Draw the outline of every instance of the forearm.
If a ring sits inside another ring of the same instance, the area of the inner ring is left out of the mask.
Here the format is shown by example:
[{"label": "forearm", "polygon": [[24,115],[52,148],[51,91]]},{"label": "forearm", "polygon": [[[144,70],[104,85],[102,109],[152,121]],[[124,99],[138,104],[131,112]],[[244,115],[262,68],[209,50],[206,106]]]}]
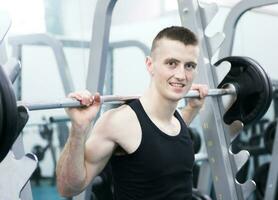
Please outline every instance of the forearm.
[{"label": "forearm", "polygon": [[66,196],[72,196],[77,194],[81,192],[85,188],[86,184],[86,171],[84,155],[86,135],[79,130],[75,128],[71,128],[71,132],[67,142],[61,154],[59,161],[58,161],[56,170],[57,176],[57,183],[58,189],[61,195]]},{"label": "forearm", "polygon": [[182,115],[182,117],[184,121],[187,125],[191,125],[190,124],[196,116],[198,113],[200,109],[200,107],[193,108],[187,105],[188,106],[184,107],[181,111]]}]

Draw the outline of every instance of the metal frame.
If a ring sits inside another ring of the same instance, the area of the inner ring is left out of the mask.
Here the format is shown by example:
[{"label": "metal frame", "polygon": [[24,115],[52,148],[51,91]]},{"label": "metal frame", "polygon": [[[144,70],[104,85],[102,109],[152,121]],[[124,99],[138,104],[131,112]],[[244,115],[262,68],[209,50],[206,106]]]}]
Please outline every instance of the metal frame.
[{"label": "metal frame", "polygon": [[219,59],[223,58],[227,56],[230,56],[232,52],[234,41],[235,32],[237,24],[242,15],[249,10],[260,7],[269,5],[276,4],[278,3],[278,0],[241,0],[236,6],[232,8],[227,17],[224,24],[223,32],[225,35],[225,39],[220,49],[219,54]]},{"label": "metal frame", "polygon": [[[55,56],[59,73],[62,80],[63,85],[65,93],[65,95],[75,90],[74,87],[72,78],[70,74],[70,70],[62,47],[83,48],[89,48],[91,43],[90,41],[75,40],[65,39],[59,39],[52,36],[48,34],[30,34],[26,35],[13,36],[9,38],[9,42],[12,47],[14,52],[21,52],[19,53],[15,53],[14,56],[21,60],[21,54],[23,46],[31,45],[38,46],[45,46],[50,47],[53,52]],[[123,41],[113,42],[109,44],[109,52],[112,52],[114,49],[130,47],[137,47],[142,51],[145,56],[149,55],[150,49],[143,43],[139,41],[135,40],[127,40]],[[113,59],[111,54],[110,63],[110,65]],[[108,52],[106,57],[110,57]]]},{"label": "metal frame", "polygon": [[[245,0],[240,2],[233,8],[231,10],[225,21],[223,31],[226,37],[224,42],[220,49],[219,54],[219,59],[223,58],[232,54],[232,52],[234,41],[236,27],[240,18],[249,10],[260,7],[269,5],[276,4],[278,3],[278,0]],[[266,200],[274,200],[275,198],[275,193],[278,177],[278,155],[277,157],[278,151],[278,139],[277,128],[273,147],[273,151],[270,165],[269,172],[267,177],[267,181],[266,190],[264,198]]]},{"label": "metal frame", "polygon": [[[50,35],[45,33],[40,33],[42,34],[33,34],[23,35],[13,36],[9,37],[9,41],[13,48],[17,48],[17,46],[20,47],[25,45],[36,46],[45,46],[50,47],[54,50],[53,51],[54,54],[61,51],[60,47],[65,48],[63,47],[78,48],[90,48],[90,46],[91,42],[83,40],[67,39],[56,37]],[[135,40],[123,40],[125,41],[121,41],[113,42],[109,43],[109,49],[112,50],[121,48],[132,47],[136,47],[142,51],[146,56],[149,55],[150,51],[149,47],[143,43],[139,41]],[[61,65],[65,63],[65,61],[64,61],[60,62],[56,63]],[[54,45],[49,45],[51,44],[56,44]],[[57,57],[63,57],[61,56],[57,55],[59,56]],[[55,45],[58,44],[60,45]]]},{"label": "metal frame", "polygon": [[[211,168],[213,182],[217,199],[231,199],[236,200],[247,199],[250,194],[254,191],[255,187],[254,182],[249,180],[243,184],[238,183],[235,178],[238,171],[245,163],[249,157],[249,153],[246,151],[242,151],[238,154],[233,154],[230,150],[230,146],[234,133],[231,128],[235,125],[228,126],[222,123],[222,117],[225,111],[221,98],[206,99],[204,108],[201,112],[200,119],[202,124],[207,150],[209,161]],[[179,11],[182,23],[183,26],[188,27],[196,33],[200,39],[200,54],[198,62],[199,64],[199,82],[207,84],[211,88],[217,87],[218,83],[215,67],[210,64],[210,61],[214,53],[220,45],[223,39],[222,34],[218,34],[210,38],[206,36],[204,31],[217,12],[217,5],[210,5],[204,8],[200,7],[198,1],[192,1],[178,0]]]},{"label": "metal frame", "polygon": [[[58,40],[55,39],[51,36],[47,34],[32,34],[28,35],[14,36],[9,38],[9,43],[12,47],[14,51],[18,51],[21,55],[23,45],[45,45],[51,48],[56,59],[58,69],[62,82],[64,89],[65,95],[69,94],[71,92],[75,91],[75,88],[73,84],[72,76],[71,76],[69,67],[64,53],[62,43]],[[21,57],[15,54],[14,55],[17,59],[21,60]]]},{"label": "metal frame", "polygon": [[98,0],[96,5],[93,24],[92,29],[92,36],[90,48],[89,64],[88,69],[86,85],[88,90],[93,93],[98,92],[102,93],[103,91],[105,77],[107,57],[109,44],[109,37],[111,24],[112,12],[117,1],[118,0]]},{"label": "metal frame", "polygon": [[[149,55],[150,51],[149,47],[143,43],[139,41],[135,40],[123,40],[125,41],[110,42],[109,45],[109,50],[113,51],[115,49],[130,47],[136,47],[141,50],[144,54],[145,56]],[[59,41],[63,44],[63,47],[80,48],[90,48],[91,41],[90,43],[90,41],[67,39],[59,39],[58,37]]]},{"label": "metal frame", "polygon": [[[32,200],[32,194],[30,186],[29,179],[32,174],[36,168],[37,166],[38,161],[36,157],[32,154],[28,154],[24,156],[19,159],[16,159],[12,152],[10,151],[3,160],[0,165],[0,175],[1,179],[0,184],[0,199],[18,199],[20,195],[20,199]],[[23,187],[28,181],[28,187],[24,186],[24,190],[20,191]]]}]

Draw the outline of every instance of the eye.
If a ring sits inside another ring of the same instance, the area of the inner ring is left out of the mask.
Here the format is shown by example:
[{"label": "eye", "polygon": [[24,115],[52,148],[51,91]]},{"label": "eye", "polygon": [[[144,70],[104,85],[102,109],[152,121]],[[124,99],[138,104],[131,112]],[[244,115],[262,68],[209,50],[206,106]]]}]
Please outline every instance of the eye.
[{"label": "eye", "polygon": [[194,63],[186,63],[185,65],[185,69],[190,70],[194,70],[196,68],[196,64]]},{"label": "eye", "polygon": [[166,64],[171,67],[176,67],[178,63],[177,62],[173,60],[169,60]]}]

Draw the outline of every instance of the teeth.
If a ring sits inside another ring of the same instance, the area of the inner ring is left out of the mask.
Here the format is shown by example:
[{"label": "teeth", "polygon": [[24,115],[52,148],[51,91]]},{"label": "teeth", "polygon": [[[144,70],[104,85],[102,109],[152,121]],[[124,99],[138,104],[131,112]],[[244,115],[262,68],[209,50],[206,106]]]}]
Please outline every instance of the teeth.
[{"label": "teeth", "polygon": [[170,83],[171,86],[178,87],[184,87],[184,84],[178,83]]}]

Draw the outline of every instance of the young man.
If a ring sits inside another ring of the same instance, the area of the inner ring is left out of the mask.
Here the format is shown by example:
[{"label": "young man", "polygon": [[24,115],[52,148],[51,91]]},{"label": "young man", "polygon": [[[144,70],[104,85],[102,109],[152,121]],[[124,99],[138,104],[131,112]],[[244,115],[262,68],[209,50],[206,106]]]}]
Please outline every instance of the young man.
[{"label": "young man", "polygon": [[[73,93],[68,95],[82,102],[87,108],[75,108],[67,110],[72,122],[71,132],[57,165],[57,183],[59,192],[64,196],[72,196],[81,192],[102,170],[110,158],[112,169],[115,200],[160,200],[164,199],[171,200],[191,199],[192,194],[192,169],[194,161],[194,154],[191,140],[189,136],[187,127],[196,115],[203,104],[208,91],[207,85],[191,84],[196,75],[197,61],[199,51],[197,37],[189,30],[182,27],[169,27],[161,31],[156,37],[153,42],[150,56],[146,58],[146,66],[151,78],[150,84],[139,100],[135,100],[130,103],[108,111],[98,119],[87,139],[88,130],[100,107],[100,99],[99,94],[92,95],[87,91]],[[190,99],[180,115],[176,110],[178,103],[190,89],[199,90],[200,98],[196,99]]]}]

